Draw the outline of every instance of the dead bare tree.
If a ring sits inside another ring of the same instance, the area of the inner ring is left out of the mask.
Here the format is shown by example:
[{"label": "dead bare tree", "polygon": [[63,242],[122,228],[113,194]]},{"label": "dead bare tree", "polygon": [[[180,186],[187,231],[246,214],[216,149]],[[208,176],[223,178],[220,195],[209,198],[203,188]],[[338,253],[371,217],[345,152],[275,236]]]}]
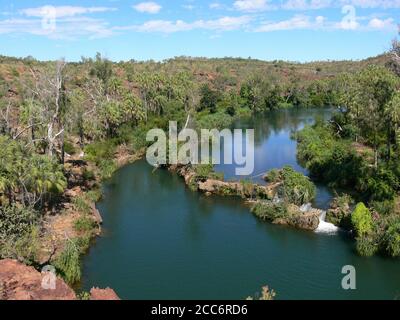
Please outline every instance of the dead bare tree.
[{"label": "dead bare tree", "polygon": [[[61,159],[63,159],[63,145],[64,123],[62,116],[64,105],[63,97],[64,93],[64,83],[63,74],[66,64],[65,60],[60,60],[56,62],[54,71],[52,72],[36,74],[34,70],[30,69],[34,79],[34,88],[30,88],[35,102],[39,107],[38,122],[30,125],[23,129],[24,132],[33,126],[44,128],[42,136],[39,140],[45,141],[47,148],[47,154],[52,158],[56,152],[61,153]],[[61,145],[61,150],[57,150],[57,145]],[[61,142],[57,143],[58,139]]]}]

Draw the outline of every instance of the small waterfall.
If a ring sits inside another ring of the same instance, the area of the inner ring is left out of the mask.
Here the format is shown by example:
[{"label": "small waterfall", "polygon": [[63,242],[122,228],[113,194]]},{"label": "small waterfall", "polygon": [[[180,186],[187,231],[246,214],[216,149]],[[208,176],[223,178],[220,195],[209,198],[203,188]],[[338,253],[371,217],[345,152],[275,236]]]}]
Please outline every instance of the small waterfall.
[{"label": "small waterfall", "polygon": [[[318,227],[315,232],[320,233],[330,234],[334,234],[338,232],[339,228],[334,225],[330,223],[326,222],[326,216],[327,212],[322,210],[319,218],[320,222]],[[300,211],[306,213],[312,210],[312,205],[313,204],[309,203],[305,204],[300,207]]]},{"label": "small waterfall", "polygon": [[320,216],[320,222],[318,227],[315,232],[320,233],[330,234],[334,234],[338,232],[339,230],[339,228],[334,225],[334,224],[326,222],[326,211],[322,211],[321,215]]},{"label": "small waterfall", "polygon": [[300,211],[304,213],[309,212],[312,208],[312,204],[310,203],[306,204],[305,204],[300,207]]}]

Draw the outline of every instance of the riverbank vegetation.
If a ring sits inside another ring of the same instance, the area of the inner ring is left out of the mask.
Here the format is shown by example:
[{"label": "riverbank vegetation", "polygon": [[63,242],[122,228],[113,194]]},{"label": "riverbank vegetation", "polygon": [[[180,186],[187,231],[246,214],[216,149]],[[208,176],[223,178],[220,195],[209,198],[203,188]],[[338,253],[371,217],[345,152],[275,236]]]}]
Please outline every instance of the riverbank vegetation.
[{"label": "riverbank vegetation", "polygon": [[[348,196],[342,196],[338,203],[334,203],[334,214],[330,215],[331,221],[340,226],[353,230],[357,240],[357,252],[368,257],[379,252],[395,257],[400,255],[400,235],[399,231],[400,215],[399,199],[400,185],[400,102],[399,96],[400,88],[400,80],[397,73],[382,66],[369,66],[355,74],[345,74],[339,77],[340,89],[338,93],[340,107],[330,122],[319,121],[313,126],[307,127],[296,135],[298,143],[298,158],[311,173],[313,178],[327,183],[334,188],[348,190],[352,197],[360,202],[351,212],[349,204],[352,199]],[[399,49],[395,46],[394,55]]]},{"label": "riverbank vegetation", "polygon": [[[399,151],[398,78],[384,67],[392,60],[388,54],[358,62],[317,62],[305,64],[277,61],[269,62],[247,59],[209,59],[181,57],[161,62],[138,62],[134,61],[114,63],[98,54],[95,58],[83,58],[81,62],[69,63],[62,60],[55,62],[41,62],[30,57],[23,59],[0,57],[0,258],[11,257],[29,264],[49,262],[38,258],[43,250],[44,237],[52,227],[56,217],[63,217],[72,233],[63,240],[63,245],[47,257],[57,266],[59,272],[71,283],[79,280],[79,256],[86,250],[98,224],[93,218],[93,203],[99,196],[90,190],[99,188],[99,182],[110,177],[119,166],[130,161],[132,155],[139,154],[148,146],[145,137],[149,129],[157,128],[166,129],[170,120],[177,121],[179,128],[228,128],[236,118],[284,108],[305,107],[347,106],[329,125],[320,123],[303,131],[298,137],[300,143],[299,156],[314,175],[338,186],[348,186],[355,182],[356,190],[366,195],[368,203],[375,208],[388,208],[394,200],[399,190]],[[315,189],[312,184],[287,167],[280,174],[286,182],[282,191],[291,202],[299,204],[307,202],[315,196]],[[398,222],[392,223],[393,216],[388,214],[385,226],[375,227],[385,229],[385,245],[394,256],[398,254]],[[196,181],[215,176],[209,166],[197,168]],[[260,190],[247,190],[245,181],[238,189],[250,196],[258,194]],[[301,187],[293,190],[292,185],[300,182]],[[360,151],[353,147],[352,143],[358,143]],[[347,75],[344,71],[350,71],[354,76]]]}]

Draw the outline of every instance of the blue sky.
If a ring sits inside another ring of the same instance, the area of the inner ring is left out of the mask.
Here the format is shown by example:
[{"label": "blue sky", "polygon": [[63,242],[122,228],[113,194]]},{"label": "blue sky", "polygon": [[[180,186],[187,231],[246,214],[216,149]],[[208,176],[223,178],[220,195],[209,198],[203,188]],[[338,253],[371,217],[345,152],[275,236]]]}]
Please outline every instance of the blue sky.
[{"label": "blue sky", "polygon": [[21,57],[30,55],[43,60],[63,57],[69,60],[80,60],[81,56],[94,56],[97,51],[114,60],[143,60],[152,59],[159,60],[183,55],[213,57],[249,57],[267,60],[279,59],[297,61],[352,59],[360,59],[379,54],[389,49],[391,40],[397,36],[400,8],[400,0],[201,0],[160,0],[140,1],[112,0],[88,1],[34,0],[13,2],[0,0],[0,54]]}]

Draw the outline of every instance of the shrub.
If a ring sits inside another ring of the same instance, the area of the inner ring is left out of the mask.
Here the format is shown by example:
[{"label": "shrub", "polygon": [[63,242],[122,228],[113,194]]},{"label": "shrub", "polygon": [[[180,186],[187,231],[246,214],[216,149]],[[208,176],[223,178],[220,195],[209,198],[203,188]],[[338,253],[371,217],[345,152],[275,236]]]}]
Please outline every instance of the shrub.
[{"label": "shrub", "polygon": [[83,171],[82,176],[85,181],[93,181],[97,178],[96,177],[93,171],[88,169],[85,167]]},{"label": "shrub", "polygon": [[228,128],[231,126],[234,119],[233,117],[225,113],[223,113],[217,112],[219,113],[211,114],[199,114],[197,118],[197,123],[196,127],[202,129],[221,129]]},{"label": "shrub", "polygon": [[398,218],[397,217],[397,221],[393,222],[393,224],[389,226],[389,227],[385,234],[384,239],[384,243],[385,249],[388,254],[393,257],[397,257],[400,256],[400,219]]},{"label": "shrub", "polygon": [[84,214],[89,214],[91,210],[91,208],[86,199],[85,195],[82,195],[75,197],[72,202],[76,210]]},{"label": "shrub", "polygon": [[270,171],[264,176],[264,180],[271,183],[275,183],[280,181],[281,179],[281,171],[277,169],[274,169]]},{"label": "shrub", "polygon": [[379,245],[374,236],[370,235],[366,235],[368,236],[359,236],[356,240],[356,249],[359,255],[366,257],[370,257],[374,255],[378,252],[379,248]]},{"label": "shrub", "polygon": [[259,201],[253,206],[251,210],[254,215],[263,220],[270,221],[274,221],[278,219],[285,219],[289,218],[289,215],[288,210],[286,204],[282,203],[279,203],[279,204],[267,201],[267,202],[263,201]]},{"label": "shrub", "polygon": [[91,298],[91,294],[88,292],[84,291],[77,294],[77,299],[80,300],[85,301],[89,301]]},{"label": "shrub", "polygon": [[381,215],[385,215],[385,216],[389,215],[393,212],[395,208],[395,204],[393,200],[385,200],[383,201],[373,201],[370,203],[370,207],[379,214]]},{"label": "shrub", "polygon": [[372,232],[373,230],[373,221],[371,213],[368,208],[363,204],[365,203],[359,203],[352,214],[351,221],[354,228],[358,236],[363,236],[368,234]]},{"label": "shrub", "polygon": [[101,199],[103,194],[101,189],[94,189],[86,193],[86,197],[91,201],[93,202],[97,202]]},{"label": "shrub", "polygon": [[74,222],[74,229],[79,232],[92,233],[96,228],[96,223],[91,217],[87,215],[83,215]]},{"label": "shrub", "polygon": [[114,173],[117,169],[117,164],[112,160],[101,160],[98,165],[99,167],[101,180],[103,180],[110,179]]},{"label": "shrub", "polygon": [[351,221],[351,210],[350,206],[353,204],[353,200],[350,196],[346,194],[342,194],[342,195],[335,197],[332,201],[326,217],[327,222],[333,223],[334,225],[339,226],[345,229],[351,229],[352,226]]},{"label": "shrub", "polygon": [[54,261],[54,265],[66,282],[72,285],[76,283],[81,280],[80,256],[80,248],[78,245],[76,240],[69,240],[60,256]]},{"label": "shrub", "polygon": [[99,164],[103,161],[113,159],[116,149],[116,144],[114,140],[110,139],[110,140],[96,142],[89,145],[85,147],[85,156],[86,160]]},{"label": "shrub", "polygon": [[38,253],[40,246],[40,231],[38,225],[32,225],[26,233],[20,235],[16,240],[8,239],[4,241],[0,241],[0,257],[5,258],[16,259],[27,265],[33,264],[37,260]]},{"label": "shrub", "polygon": [[208,179],[223,180],[223,174],[221,173],[216,173],[212,164],[198,164],[200,165],[196,165],[193,167],[196,174],[196,181],[204,181]]},{"label": "shrub", "polygon": [[296,172],[293,168],[289,167],[285,167],[282,171],[283,186],[282,187],[281,192],[286,201],[298,205],[302,205],[310,202],[315,198],[316,194],[316,189],[315,185],[311,182],[309,178],[300,173]]},{"label": "shrub", "polygon": [[64,144],[64,150],[67,154],[72,155],[76,154],[76,149],[75,147],[71,142],[67,141]]},{"label": "shrub", "polygon": [[256,187],[251,180],[241,180],[240,182],[242,187],[241,196],[244,198],[253,198],[254,195],[257,195],[257,192]]}]

